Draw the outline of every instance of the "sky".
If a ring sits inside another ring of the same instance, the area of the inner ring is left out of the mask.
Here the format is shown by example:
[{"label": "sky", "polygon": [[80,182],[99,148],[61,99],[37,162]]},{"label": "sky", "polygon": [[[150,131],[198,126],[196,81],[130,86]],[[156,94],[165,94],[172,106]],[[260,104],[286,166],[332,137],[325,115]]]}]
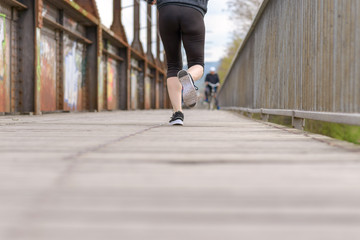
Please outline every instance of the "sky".
[{"label": "sky", "polygon": [[[205,56],[205,62],[217,62],[223,57],[228,43],[229,43],[234,26],[230,18],[225,0],[209,0],[208,11],[205,17],[205,23],[207,31],[206,35]],[[133,6],[133,0],[122,0],[123,13],[122,20],[124,25],[128,40],[131,44],[133,37],[133,8],[128,6]],[[102,22],[106,27],[110,28],[112,22],[113,14],[112,6],[113,0],[97,0],[97,4]],[[142,27],[146,27],[146,7],[147,5],[145,1],[141,1],[140,11],[141,21],[141,38],[145,52],[146,50],[146,29]],[[153,43],[152,45],[153,53],[155,53],[155,30],[153,36]],[[155,17],[156,8],[153,6],[153,14]],[[156,24],[155,18],[153,18],[153,25]]]}]

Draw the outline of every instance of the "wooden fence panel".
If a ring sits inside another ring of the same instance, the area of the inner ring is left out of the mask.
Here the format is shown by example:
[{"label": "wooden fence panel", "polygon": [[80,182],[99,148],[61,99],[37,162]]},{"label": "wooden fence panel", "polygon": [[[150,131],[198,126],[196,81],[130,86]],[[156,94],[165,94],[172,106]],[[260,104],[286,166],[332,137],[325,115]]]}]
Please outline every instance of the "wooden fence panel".
[{"label": "wooden fence panel", "polygon": [[219,94],[220,105],[225,106],[316,111],[356,113],[360,113],[360,2],[356,0],[296,0],[265,0],[258,15],[255,20],[236,57]]}]

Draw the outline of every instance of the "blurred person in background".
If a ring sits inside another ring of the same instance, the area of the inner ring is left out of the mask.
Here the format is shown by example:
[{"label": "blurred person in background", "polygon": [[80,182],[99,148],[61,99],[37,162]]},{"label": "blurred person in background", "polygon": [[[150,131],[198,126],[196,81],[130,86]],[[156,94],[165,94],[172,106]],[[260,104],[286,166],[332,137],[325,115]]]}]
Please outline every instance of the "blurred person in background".
[{"label": "blurred person in background", "polygon": [[217,109],[219,109],[219,106],[218,101],[216,96],[217,90],[220,84],[220,80],[218,74],[216,73],[216,69],[215,67],[211,67],[210,69],[210,73],[207,74],[205,80],[205,101],[208,102],[209,102],[209,96],[211,95],[213,88],[214,90],[214,96],[216,103]]}]

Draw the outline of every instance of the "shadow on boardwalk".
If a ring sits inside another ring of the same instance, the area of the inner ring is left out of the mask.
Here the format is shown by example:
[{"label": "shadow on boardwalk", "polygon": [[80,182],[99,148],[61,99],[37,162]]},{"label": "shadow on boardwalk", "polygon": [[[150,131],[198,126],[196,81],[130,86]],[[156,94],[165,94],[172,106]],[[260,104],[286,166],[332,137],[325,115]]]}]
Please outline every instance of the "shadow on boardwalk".
[{"label": "shadow on boardwalk", "polygon": [[119,239],[130,240],[187,240],[292,239],[316,240],[323,239],[360,239],[360,151],[355,148],[344,148],[342,143],[319,136],[308,136],[298,131],[280,128],[247,119],[228,112],[186,111],[185,127],[168,127],[166,121],[170,115],[170,111],[140,111],[46,115],[39,117],[0,117],[0,239],[9,240],[83,240]]}]

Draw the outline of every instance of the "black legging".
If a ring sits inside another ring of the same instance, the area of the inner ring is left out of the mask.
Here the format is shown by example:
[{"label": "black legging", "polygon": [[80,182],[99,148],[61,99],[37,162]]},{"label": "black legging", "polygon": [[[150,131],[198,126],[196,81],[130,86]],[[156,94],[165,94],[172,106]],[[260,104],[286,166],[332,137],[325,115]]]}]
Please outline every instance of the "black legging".
[{"label": "black legging", "polygon": [[189,7],[174,5],[167,5],[159,9],[159,23],[160,33],[166,54],[168,68],[167,77],[172,77],[177,76],[177,74],[183,67],[181,49],[181,41],[182,41],[185,49],[189,68],[195,65],[199,65],[204,66],[204,55],[205,33],[205,28],[203,16],[198,10]]}]

